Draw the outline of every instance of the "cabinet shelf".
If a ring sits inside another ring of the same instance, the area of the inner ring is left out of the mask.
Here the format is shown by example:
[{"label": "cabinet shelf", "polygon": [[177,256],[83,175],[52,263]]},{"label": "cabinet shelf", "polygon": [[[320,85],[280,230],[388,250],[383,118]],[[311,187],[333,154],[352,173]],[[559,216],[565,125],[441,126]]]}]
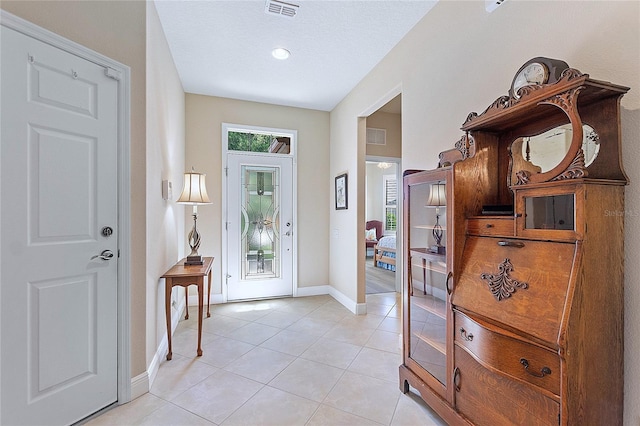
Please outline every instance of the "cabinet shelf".
[{"label": "cabinet shelf", "polygon": [[431,295],[421,295],[419,296],[411,296],[411,304],[412,304],[433,314],[443,319],[446,319],[446,302]]},{"label": "cabinet shelf", "polygon": [[421,263],[412,262],[411,265],[414,267],[419,268],[423,268],[426,270],[434,271],[435,272],[444,275],[446,274],[446,264],[438,262],[436,263],[432,263],[430,262],[425,266]]},{"label": "cabinet shelf", "polygon": [[[412,225],[412,228],[419,229],[433,230],[434,229],[434,225]],[[448,229],[444,226],[440,226],[443,231],[445,231]]]},{"label": "cabinet shelf", "polygon": [[429,336],[423,333],[413,332],[413,335],[428,345],[436,350],[441,354],[446,355],[446,345],[443,336],[440,340],[440,338],[434,337]]}]

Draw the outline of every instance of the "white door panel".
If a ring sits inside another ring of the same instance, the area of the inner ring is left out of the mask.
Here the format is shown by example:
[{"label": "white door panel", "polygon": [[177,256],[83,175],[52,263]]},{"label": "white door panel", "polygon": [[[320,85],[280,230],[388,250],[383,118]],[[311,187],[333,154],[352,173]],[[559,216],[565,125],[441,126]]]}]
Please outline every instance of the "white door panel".
[{"label": "white door panel", "polygon": [[293,158],[286,156],[266,156],[228,153],[227,203],[227,249],[227,300],[237,300],[284,296],[293,295],[293,261],[294,257],[293,230]]},{"label": "white door panel", "polygon": [[[2,361],[1,387],[2,407],[1,424],[70,424],[117,400],[117,82],[106,76],[104,68],[2,26],[1,216],[1,313]],[[95,256],[106,250],[115,255],[109,261]],[[102,236],[101,229],[107,225],[113,229],[111,237]]]}]

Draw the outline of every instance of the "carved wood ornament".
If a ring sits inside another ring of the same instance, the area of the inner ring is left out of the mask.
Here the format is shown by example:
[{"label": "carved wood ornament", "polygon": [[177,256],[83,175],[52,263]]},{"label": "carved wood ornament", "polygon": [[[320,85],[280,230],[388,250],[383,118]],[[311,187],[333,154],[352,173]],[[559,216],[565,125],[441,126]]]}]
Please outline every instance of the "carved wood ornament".
[{"label": "carved wood ornament", "polygon": [[514,270],[509,258],[505,258],[498,266],[499,273],[497,275],[486,273],[482,273],[480,276],[481,279],[487,281],[490,290],[494,296],[499,301],[508,298],[516,291],[516,287],[527,289],[529,285],[525,282],[518,281],[510,277],[510,273]]},{"label": "carved wood ornament", "polygon": [[585,159],[584,152],[581,148],[578,153],[572,162],[566,170],[561,174],[552,179],[552,181],[557,181],[561,180],[570,179],[582,178],[587,177],[588,173],[585,167]]}]

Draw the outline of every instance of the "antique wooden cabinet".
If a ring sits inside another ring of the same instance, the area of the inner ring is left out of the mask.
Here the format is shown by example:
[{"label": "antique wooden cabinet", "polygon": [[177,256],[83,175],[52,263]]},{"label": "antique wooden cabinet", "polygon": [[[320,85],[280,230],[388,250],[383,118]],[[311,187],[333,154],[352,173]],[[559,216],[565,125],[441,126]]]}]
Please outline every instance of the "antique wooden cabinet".
[{"label": "antique wooden cabinet", "polygon": [[[621,162],[620,99],[629,88],[595,80],[560,61],[535,57],[517,72],[508,95],[500,97],[481,114],[470,113],[461,129],[465,132],[454,149],[441,153],[437,170],[404,173],[404,233],[405,283],[403,299],[403,363],[400,367],[400,388],[406,393],[412,385],[425,401],[450,424],[503,425],[622,425],[623,403],[623,334],[624,186],[628,183]],[[436,220],[430,211],[435,185],[444,184],[446,201],[438,221],[444,230],[440,249],[434,241]]]}]

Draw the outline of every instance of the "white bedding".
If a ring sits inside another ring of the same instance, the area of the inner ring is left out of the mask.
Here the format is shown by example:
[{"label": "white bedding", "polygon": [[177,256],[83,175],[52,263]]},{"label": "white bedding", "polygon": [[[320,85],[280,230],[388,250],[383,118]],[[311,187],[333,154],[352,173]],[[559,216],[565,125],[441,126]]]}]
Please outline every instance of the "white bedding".
[{"label": "white bedding", "polygon": [[396,247],[396,236],[384,236],[379,240],[378,244],[377,244],[379,248],[388,248],[395,249]]}]

